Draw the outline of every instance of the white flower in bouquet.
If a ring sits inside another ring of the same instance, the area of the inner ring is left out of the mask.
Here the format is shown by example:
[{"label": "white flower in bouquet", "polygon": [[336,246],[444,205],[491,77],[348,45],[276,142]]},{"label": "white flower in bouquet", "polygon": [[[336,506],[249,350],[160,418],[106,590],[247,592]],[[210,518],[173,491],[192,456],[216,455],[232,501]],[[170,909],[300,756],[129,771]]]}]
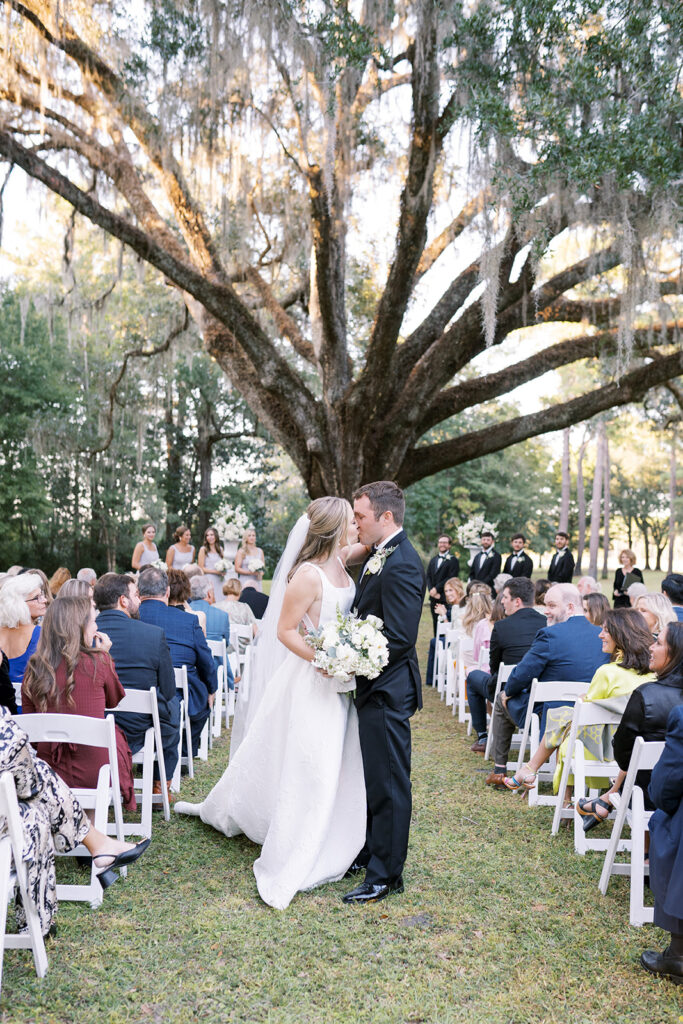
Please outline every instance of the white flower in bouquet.
[{"label": "white flower in bouquet", "polygon": [[247,560],[247,568],[250,573],[256,573],[264,570],[265,568],[264,562],[260,559],[256,557]]},{"label": "white flower in bouquet", "polygon": [[168,572],[168,567],[165,561],[157,559],[152,562],[148,563],[147,562],[147,566],[162,570],[164,572]]},{"label": "white flower in bouquet", "polygon": [[372,615],[363,621],[353,614],[345,616],[338,609],[336,619],[306,634],[305,641],[316,651],[313,665],[336,679],[338,692],[347,692],[354,689],[354,676],[360,675],[370,679],[376,678],[388,663],[388,642],[381,632],[382,620]]},{"label": "white flower in bouquet", "polygon": [[465,523],[458,527],[456,531],[458,542],[465,547],[469,547],[480,544],[481,536],[482,532],[489,532],[495,535],[497,528],[497,522],[490,522],[486,520],[483,514],[477,514]]},{"label": "white flower in bouquet", "polygon": [[233,563],[229,560],[228,560],[222,558],[217,561],[213,567],[215,571],[224,574],[233,569]]},{"label": "white flower in bouquet", "polygon": [[237,506],[233,507],[227,504],[217,510],[214,522],[216,531],[223,542],[232,542],[240,540],[246,529],[249,523],[249,518],[242,506]]}]

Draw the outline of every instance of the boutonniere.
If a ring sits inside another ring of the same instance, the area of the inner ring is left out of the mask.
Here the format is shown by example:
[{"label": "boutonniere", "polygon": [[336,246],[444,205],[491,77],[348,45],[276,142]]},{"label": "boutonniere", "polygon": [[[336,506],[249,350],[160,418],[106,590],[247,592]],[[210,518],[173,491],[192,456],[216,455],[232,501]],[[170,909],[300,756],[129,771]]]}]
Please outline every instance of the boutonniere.
[{"label": "boutonniere", "polygon": [[396,546],[381,549],[373,554],[366,564],[366,570],[369,574],[376,575],[380,574],[388,557],[396,550]]}]

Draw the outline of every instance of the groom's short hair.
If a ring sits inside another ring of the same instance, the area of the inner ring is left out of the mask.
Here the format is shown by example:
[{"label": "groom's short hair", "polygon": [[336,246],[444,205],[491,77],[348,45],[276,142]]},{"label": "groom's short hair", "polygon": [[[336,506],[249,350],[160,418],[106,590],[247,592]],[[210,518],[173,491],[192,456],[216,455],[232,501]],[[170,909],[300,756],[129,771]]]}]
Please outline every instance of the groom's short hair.
[{"label": "groom's short hair", "polygon": [[354,492],[353,497],[354,501],[366,495],[370,503],[376,520],[385,512],[390,511],[396,524],[400,527],[404,522],[405,500],[403,492],[394,481],[377,481],[362,486]]}]

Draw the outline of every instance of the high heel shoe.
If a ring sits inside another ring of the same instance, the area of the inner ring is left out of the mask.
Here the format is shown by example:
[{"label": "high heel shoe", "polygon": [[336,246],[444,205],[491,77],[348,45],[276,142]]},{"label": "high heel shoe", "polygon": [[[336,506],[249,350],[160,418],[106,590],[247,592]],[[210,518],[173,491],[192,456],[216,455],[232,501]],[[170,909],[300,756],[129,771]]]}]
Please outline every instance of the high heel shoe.
[{"label": "high heel shoe", "polygon": [[[523,779],[519,779],[516,775],[510,778],[503,778],[503,785],[509,790],[515,792],[521,792],[526,793],[535,787],[537,773],[531,773]],[[528,769],[528,765],[522,765],[523,770]]]},{"label": "high heel shoe", "polygon": [[[146,851],[152,840],[148,838],[133,846],[130,850],[124,851],[113,857],[112,862],[105,867],[101,872],[97,872],[97,877],[102,888],[105,889],[112,885],[119,877],[115,869],[133,863]],[[92,857],[94,863],[99,859],[114,856],[111,854],[103,853]]]}]

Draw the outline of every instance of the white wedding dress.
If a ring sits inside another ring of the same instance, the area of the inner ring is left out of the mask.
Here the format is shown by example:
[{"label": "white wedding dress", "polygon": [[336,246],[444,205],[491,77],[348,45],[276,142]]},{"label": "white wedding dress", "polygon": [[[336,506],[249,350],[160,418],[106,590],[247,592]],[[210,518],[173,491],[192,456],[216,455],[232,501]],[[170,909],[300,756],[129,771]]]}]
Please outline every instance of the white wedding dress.
[{"label": "white wedding dress", "polygon": [[[342,877],[364,844],[366,828],[366,798],[356,710],[350,693],[338,694],[334,683],[289,650],[268,682],[264,695],[226,771],[201,805],[176,804],[177,812],[198,814],[203,821],[230,837],[243,833],[263,848],[253,867],[260,897],[277,910],[286,908],[298,890],[307,890]],[[316,565],[322,581],[321,624],[334,619],[338,608],[347,615],[356,591],[351,579],[345,588],[334,587],[320,567]]]}]

